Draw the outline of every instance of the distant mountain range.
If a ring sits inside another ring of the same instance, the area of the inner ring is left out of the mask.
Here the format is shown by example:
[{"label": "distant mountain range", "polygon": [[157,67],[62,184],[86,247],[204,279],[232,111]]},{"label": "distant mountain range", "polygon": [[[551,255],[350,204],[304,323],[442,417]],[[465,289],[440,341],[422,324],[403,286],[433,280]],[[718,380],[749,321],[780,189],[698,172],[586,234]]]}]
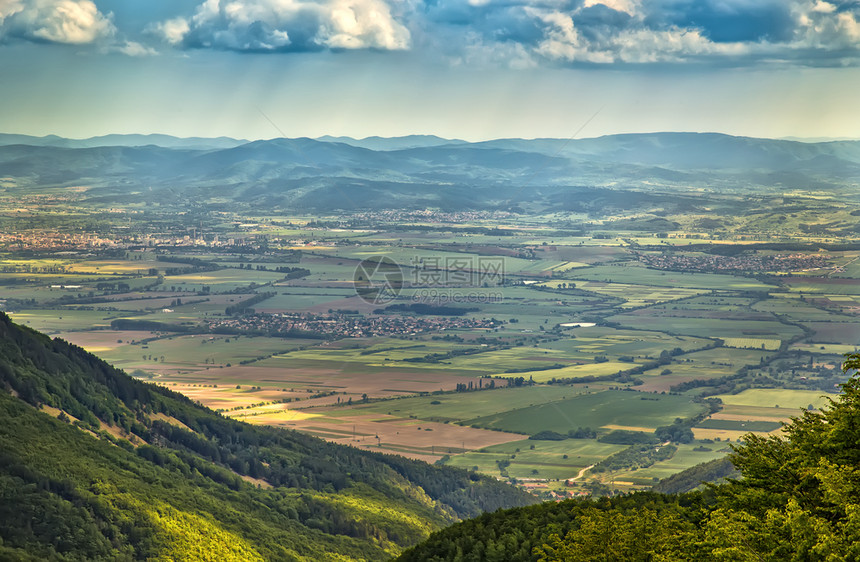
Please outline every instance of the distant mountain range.
[{"label": "distant mountain range", "polygon": [[696,191],[748,194],[804,190],[825,190],[853,197],[860,182],[860,141],[805,142],[739,137],[710,133],[653,133],[615,135],[589,139],[502,139],[473,143],[421,135],[393,138],[371,137],[359,140],[341,137],[277,139],[248,142],[234,139],[177,138],[161,135],[112,135],[82,140],[0,134],[0,177],[6,190],[29,192],[45,188],[87,187],[87,196],[106,201],[187,201],[315,210],[438,207],[445,209],[589,209],[617,198],[619,192],[636,191],[652,197],[662,194],[681,194],[678,204],[686,204],[683,195]]},{"label": "distant mountain range", "polygon": [[6,134],[0,133],[0,146],[19,144],[34,146],[44,146],[68,148],[85,148],[119,146],[158,146],[168,148],[211,149],[219,149],[232,147],[249,142],[245,140],[239,140],[226,137],[208,138],[191,137],[187,138],[181,138],[159,134],[115,134],[93,137],[85,139],[70,139],[52,135],[41,137],[13,134]]},{"label": "distant mountain range", "polygon": [[[92,137],[84,139],[73,139],[52,135],[40,137],[27,135],[0,133],[0,146],[19,144],[34,146],[47,146],[67,148],[86,148],[116,146],[136,147],[151,146],[208,150],[230,148],[251,142],[247,140],[224,137],[209,138],[195,137],[177,137],[160,134],[115,134]],[[413,135],[389,138],[376,136],[359,139],[343,136],[326,136],[314,139],[323,142],[334,142],[372,150],[382,151],[446,145],[467,144],[466,141],[442,138],[434,135]]]},{"label": "distant mountain range", "polygon": [[469,144],[465,141],[454,139],[447,139],[432,135],[412,135],[400,137],[383,137],[373,136],[360,139],[356,139],[342,136],[336,137],[326,135],[315,140],[326,142],[335,142],[377,151],[399,150],[413,148],[418,148],[449,145],[456,145]]}]

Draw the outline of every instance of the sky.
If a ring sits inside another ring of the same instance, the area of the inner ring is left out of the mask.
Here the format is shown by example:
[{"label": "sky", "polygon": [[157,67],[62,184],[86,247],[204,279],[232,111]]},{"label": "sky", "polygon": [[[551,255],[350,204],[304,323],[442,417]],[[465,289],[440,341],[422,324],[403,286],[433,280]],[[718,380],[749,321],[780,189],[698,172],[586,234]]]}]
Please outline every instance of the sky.
[{"label": "sky", "polygon": [[356,137],[428,134],[471,140],[511,137],[593,137],[607,134],[662,131],[707,131],[756,137],[860,138],[860,1],[779,0],[0,0],[0,132],[80,138],[113,133],[160,133],[182,136],[258,138],[340,135]]}]

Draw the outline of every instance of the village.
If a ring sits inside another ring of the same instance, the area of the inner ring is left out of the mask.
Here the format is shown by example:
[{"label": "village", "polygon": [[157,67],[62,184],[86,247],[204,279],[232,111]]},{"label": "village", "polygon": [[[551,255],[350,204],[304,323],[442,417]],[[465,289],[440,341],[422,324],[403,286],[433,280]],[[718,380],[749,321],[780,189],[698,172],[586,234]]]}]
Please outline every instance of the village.
[{"label": "village", "polygon": [[380,315],[360,316],[335,313],[320,315],[304,313],[279,313],[277,314],[254,314],[208,321],[206,325],[209,331],[219,333],[249,333],[282,336],[289,335],[325,339],[358,338],[381,336],[406,336],[448,330],[497,329],[502,323],[498,321],[461,317],[455,317],[395,315]]},{"label": "village", "polygon": [[711,255],[698,255],[662,253],[660,254],[640,254],[639,259],[649,267],[666,270],[686,272],[745,272],[774,273],[816,270],[828,267],[828,256],[803,253],[767,255],[756,254],[733,256]]}]

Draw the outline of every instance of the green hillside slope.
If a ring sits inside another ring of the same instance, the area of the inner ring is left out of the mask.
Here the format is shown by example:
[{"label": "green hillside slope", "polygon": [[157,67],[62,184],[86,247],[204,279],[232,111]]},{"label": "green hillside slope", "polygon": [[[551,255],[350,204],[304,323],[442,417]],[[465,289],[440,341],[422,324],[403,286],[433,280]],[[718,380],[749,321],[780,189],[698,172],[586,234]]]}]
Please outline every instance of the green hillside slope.
[{"label": "green hillside slope", "polygon": [[459,470],[441,469],[416,461],[335,445],[295,432],[249,425],[224,418],[166,389],[135,380],[79,348],[19,326],[0,313],[0,559],[65,560],[203,559],[218,560],[385,560],[451,522],[501,508],[533,503],[533,498],[511,487]]}]

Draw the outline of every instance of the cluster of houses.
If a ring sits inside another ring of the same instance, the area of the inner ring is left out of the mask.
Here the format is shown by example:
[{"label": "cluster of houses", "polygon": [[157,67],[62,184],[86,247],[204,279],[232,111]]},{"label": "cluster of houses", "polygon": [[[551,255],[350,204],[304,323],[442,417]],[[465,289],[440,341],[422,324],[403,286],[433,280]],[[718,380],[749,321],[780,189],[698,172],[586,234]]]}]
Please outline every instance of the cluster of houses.
[{"label": "cluster of houses", "polygon": [[695,255],[680,253],[663,253],[659,254],[640,254],[639,259],[650,267],[661,269],[677,271],[710,272],[789,272],[814,270],[828,267],[826,256],[822,255],[800,253],[788,254],[761,255],[757,254],[733,256],[709,255]]},{"label": "cluster of houses", "polygon": [[584,488],[574,488],[575,484],[574,479],[569,479],[565,481],[565,488],[560,489],[556,488],[550,488],[550,479],[528,478],[518,478],[512,483],[524,490],[545,499],[560,501],[567,499],[574,498],[585,497],[589,496],[589,491]]},{"label": "cluster of houses", "polygon": [[73,233],[50,230],[40,230],[36,232],[25,233],[17,232],[0,232],[0,250],[7,251],[50,251],[54,252],[68,250],[91,249],[113,247],[116,243],[111,239],[90,233]]},{"label": "cluster of houses", "polygon": [[491,329],[497,327],[497,323],[490,320],[459,317],[415,316],[404,315],[364,316],[337,314],[318,315],[302,313],[279,313],[277,314],[255,314],[232,318],[210,320],[208,324],[210,331],[260,332],[274,335],[283,334],[300,335],[311,334],[328,339],[351,338],[381,336],[401,336],[455,329]]}]

